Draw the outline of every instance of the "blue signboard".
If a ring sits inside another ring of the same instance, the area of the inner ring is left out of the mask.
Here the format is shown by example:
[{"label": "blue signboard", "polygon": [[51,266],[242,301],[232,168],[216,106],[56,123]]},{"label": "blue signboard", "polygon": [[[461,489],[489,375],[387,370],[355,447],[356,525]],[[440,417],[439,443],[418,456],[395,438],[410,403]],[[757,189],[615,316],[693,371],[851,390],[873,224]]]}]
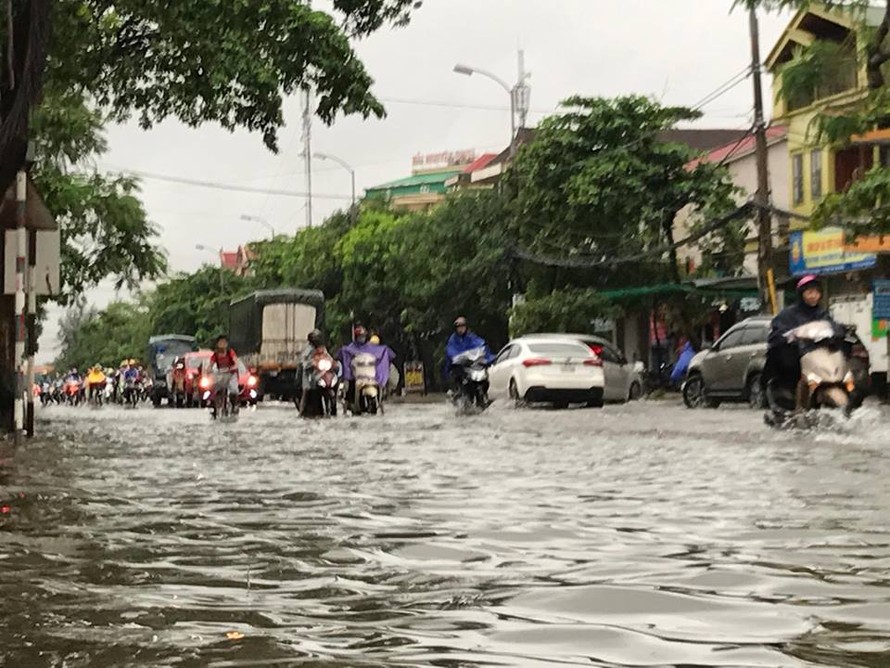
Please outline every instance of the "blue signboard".
[{"label": "blue signboard", "polygon": [[792,276],[807,274],[825,274],[845,272],[867,269],[876,265],[877,255],[860,252],[848,246],[842,228],[827,228],[822,230],[792,232],[790,236],[790,272]]},{"label": "blue signboard", "polygon": [[886,320],[890,319],[890,280],[882,279],[874,280],[873,291],[873,318],[876,320]]}]

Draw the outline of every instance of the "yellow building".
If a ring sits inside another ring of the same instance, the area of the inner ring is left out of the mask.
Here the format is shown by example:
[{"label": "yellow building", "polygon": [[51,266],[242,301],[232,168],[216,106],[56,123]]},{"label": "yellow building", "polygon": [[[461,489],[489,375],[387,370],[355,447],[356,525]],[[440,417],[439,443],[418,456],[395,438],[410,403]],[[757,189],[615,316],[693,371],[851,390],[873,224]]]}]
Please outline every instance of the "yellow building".
[{"label": "yellow building", "polygon": [[[857,56],[864,46],[863,41],[866,37],[859,34],[863,25],[874,26],[879,24],[882,10],[873,8],[864,11],[837,6],[830,8],[814,3],[795,15],[766,60],[765,66],[773,75],[773,120],[788,127],[789,170],[791,179],[790,202],[775,202],[797,213],[809,215],[818,201],[828,193],[844,191],[862,174],[879,162],[885,166],[890,164],[890,138],[877,133],[854,139],[847,147],[827,147],[819,138],[815,122],[818,115],[843,110],[863,97],[868,89],[863,59]],[[841,46],[841,56],[837,66],[837,74],[831,84],[791,100],[785,100],[781,95],[783,66],[793,59],[797,51],[818,41],[831,41]],[[797,228],[807,227],[806,221],[798,220],[791,225]]]}]

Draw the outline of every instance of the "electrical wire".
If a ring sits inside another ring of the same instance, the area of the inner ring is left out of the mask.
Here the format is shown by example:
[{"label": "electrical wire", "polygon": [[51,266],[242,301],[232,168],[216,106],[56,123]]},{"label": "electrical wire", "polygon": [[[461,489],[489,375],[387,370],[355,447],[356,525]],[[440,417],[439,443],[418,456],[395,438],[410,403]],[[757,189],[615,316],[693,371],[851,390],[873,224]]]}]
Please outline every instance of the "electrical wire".
[{"label": "electrical wire", "polygon": [[[122,174],[134,176],[141,178],[191,186],[235,192],[241,192],[302,198],[307,198],[308,194],[304,192],[280,189],[260,188],[186,178],[153,173],[136,170],[120,170]],[[351,194],[330,194],[313,192],[311,197],[322,199],[351,200]]]}]

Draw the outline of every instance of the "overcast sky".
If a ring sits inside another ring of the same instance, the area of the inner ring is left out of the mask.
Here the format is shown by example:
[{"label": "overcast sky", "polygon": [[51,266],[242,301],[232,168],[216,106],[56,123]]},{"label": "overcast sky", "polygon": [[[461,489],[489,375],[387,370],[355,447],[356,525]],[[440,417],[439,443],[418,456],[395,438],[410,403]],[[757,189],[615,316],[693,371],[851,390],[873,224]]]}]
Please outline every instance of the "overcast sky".
[{"label": "overcast sky", "polygon": [[[426,0],[405,29],[386,29],[357,44],[357,50],[376,82],[374,90],[389,112],[384,120],[341,118],[331,127],[313,123],[313,150],[335,155],[355,166],[358,190],[408,175],[413,154],[462,149],[499,152],[509,140],[509,100],[505,91],[487,78],[459,76],[452,71],[457,61],[491,71],[512,84],[517,76],[517,48],[524,49],[527,70],[531,72],[531,126],[571,95],[612,96],[630,93],[650,94],[665,103],[694,106],[744,69],[750,60],[747,14],[738,10],[731,13],[731,0]],[[261,188],[304,191],[299,102],[291,99],[286,106],[287,127],[282,130],[278,155],[267,152],[259,135],[242,132],[230,133],[211,124],[195,130],[170,121],[146,132],[131,124],[108,128],[110,150],[98,167]],[[241,221],[242,214],[265,218],[277,232],[291,233],[305,224],[305,199],[202,188],[147,178],[142,181],[142,197],[149,215],[159,227],[172,270],[192,270],[215,258],[194,248],[196,243],[231,249],[269,233],[261,224]],[[329,161],[313,163],[313,222],[318,225],[329,213],[349,202],[349,174]],[[752,94],[750,81],[745,81],[706,106],[699,127],[749,128],[751,123]],[[788,15],[761,15],[762,56],[767,54],[788,20]],[[54,336],[59,313],[51,312],[40,358],[51,361],[58,349]],[[103,287],[88,296],[100,306],[115,298],[114,290]]]}]

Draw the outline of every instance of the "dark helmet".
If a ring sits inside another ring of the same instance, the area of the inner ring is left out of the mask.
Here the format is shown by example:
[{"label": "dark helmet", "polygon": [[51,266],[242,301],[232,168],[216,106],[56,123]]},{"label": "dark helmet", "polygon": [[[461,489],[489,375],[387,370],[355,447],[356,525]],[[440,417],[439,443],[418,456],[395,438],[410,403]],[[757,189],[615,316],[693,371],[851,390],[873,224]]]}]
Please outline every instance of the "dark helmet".
[{"label": "dark helmet", "polygon": [[314,346],[320,346],[323,342],[323,335],[321,331],[317,329],[315,329],[309,333],[307,339],[310,344]]},{"label": "dark helmet", "polygon": [[455,328],[464,327],[468,327],[468,323],[466,317],[461,316],[456,318],[453,324]]},{"label": "dark helmet", "polygon": [[228,336],[225,334],[219,334],[215,339],[214,343],[217,345],[222,341],[224,341],[228,342]]}]

